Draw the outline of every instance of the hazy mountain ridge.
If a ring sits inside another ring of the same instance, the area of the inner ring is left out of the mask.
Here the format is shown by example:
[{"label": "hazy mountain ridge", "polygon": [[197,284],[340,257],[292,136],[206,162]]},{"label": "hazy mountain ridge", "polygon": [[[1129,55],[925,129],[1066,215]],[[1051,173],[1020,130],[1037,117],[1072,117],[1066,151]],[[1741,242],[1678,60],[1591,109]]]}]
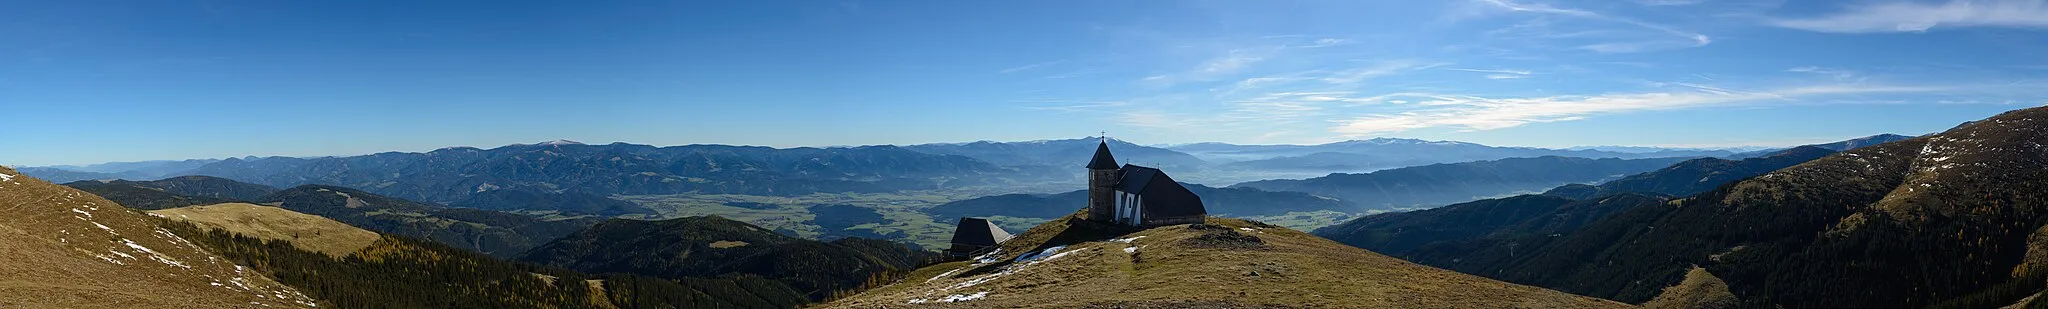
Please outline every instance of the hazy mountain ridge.
[{"label": "hazy mountain ridge", "polygon": [[1334,174],[1322,177],[1298,180],[1271,180],[1242,183],[1231,187],[1255,188],[1270,191],[1295,191],[1336,198],[1370,209],[1429,207],[1521,192],[1549,189],[1562,184],[1592,182],[1661,168],[1688,158],[1614,159],[1595,159],[1560,157],[1536,157],[1431,165],[1385,170],[1361,174]]},{"label": "hazy mountain ridge", "polygon": [[487,150],[472,148],[447,148],[425,153],[391,152],[353,157],[228,159],[189,172],[283,187],[311,184],[342,185],[402,198],[439,202],[459,201],[474,193],[496,189],[520,189],[544,192],[571,189],[598,195],[633,194],[730,193],[764,195],[784,195],[820,192],[883,192],[996,183],[1019,172],[963,156],[932,155],[892,146],[869,146],[845,148],[777,148],[712,145],[697,145],[662,147],[618,143],[607,145],[558,144],[506,146]]},{"label": "hazy mountain ridge", "polygon": [[[1032,141],[1008,142],[981,141],[965,143],[938,143],[901,146],[905,149],[933,154],[965,156],[1004,166],[1026,166],[1057,169],[1061,171],[1072,170],[1077,179],[1080,173],[1079,167],[1085,165],[1090,157],[1084,155],[1092,152],[1100,140],[1094,136],[1085,138]],[[1168,149],[1139,145],[1116,139],[1106,140],[1122,162],[1173,169],[1201,169],[1208,163],[1195,156]]]},{"label": "hazy mountain ridge", "polygon": [[[1202,198],[1208,212],[1217,216],[1249,216],[1278,215],[1294,212],[1329,210],[1351,213],[1365,212],[1362,208],[1340,200],[1320,197],[1298,192],[1268,191],[1251,188],[1219,188],[1187,183],[1181,184]],[[926,210],[938,222],[953,222],[961,217],[1003,216],[1025,218],[1057,218],[1071,213],[1086,206],[1086,189],[1057,194],[1009,194],[983,197],[950,202]]]},{"label": "hazy mountain ridge", "polygon": [[1544,192],[1544,194],[1579,199],[1585,199],[1605,195],[1631,192],[1664,194],[1683,197],[1714,189],[1725,184],[1817,159],[1832,154],[1838,151],[1816,146],[1802,146],[1776,152],[1765,156],[1736,160],[1713,158],[1701,158],[1680,162],[1659,170],[1632,175],[1587,188],[1563,187]]},{"label": "hazy mountain ridge", "polygon": [[1432,266],[1443,267],[1467,260],[1476,260],[1483,256],[1476,251],[1499,251],[1508,255],[1527,238],[1539,240],[1557,233],[1569,232],[1628,209],[1661,204],[1671,199],[1670,196],[1624,193],[1583,200],[1544,195],[1523,195],[1504,198],[1479,200],[1430,209],[1370,215],[1313,231],[1316,235],[1346,244]]},{"label": "hazy mountain ridge", "polygon": [[109,181],[93,180],[86,180],[68,183],[64,185],[108,199],[128,208],[143,210],[153,210],[234,202],[238,200],[223,198],[193,196],[169,192],[163,189],[139,182],[133,182],[118,180]]}]

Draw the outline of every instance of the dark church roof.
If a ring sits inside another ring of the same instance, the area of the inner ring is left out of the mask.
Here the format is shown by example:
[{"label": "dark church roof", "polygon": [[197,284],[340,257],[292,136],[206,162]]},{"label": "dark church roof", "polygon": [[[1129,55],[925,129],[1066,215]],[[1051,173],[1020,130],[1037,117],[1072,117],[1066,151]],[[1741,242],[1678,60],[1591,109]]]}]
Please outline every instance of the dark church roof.
[{"label": "dark church roof", "polygon": [[1121,176],[1115,188],[1119,191],[1141,196],[1145,201],[1145,217],[1173,217],[1206,215],[1206,211],[1199,196],[1193,193],[1158,169],[1133,165],[1124,165],[1121,169]]},{"label": "dark church roof", "polygon": [[982,218],[968,218],[962,217],[958,224],[951,243],[981,246],[993,246],[1008,240],[1013,236],[994,224]]},{"label": "dark church roof", "polygon": [[1086,168],[1091,169],[1118,169],[1117,164],[1110,152],[1105,140],[1098,145],[1098,146],[1091,161],[1087,164]]}]

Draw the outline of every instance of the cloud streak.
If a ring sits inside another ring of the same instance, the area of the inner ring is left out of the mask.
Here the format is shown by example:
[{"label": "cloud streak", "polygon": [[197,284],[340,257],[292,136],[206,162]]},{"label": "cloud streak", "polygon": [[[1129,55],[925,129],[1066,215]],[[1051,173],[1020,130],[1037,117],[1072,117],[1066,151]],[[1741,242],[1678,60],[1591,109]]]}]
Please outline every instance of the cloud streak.
[{"label": "cloud streak", "polygon": [[1995,27],[2004,28],[2048,29],[2048,0],[2003,0],[1983,1],[1954,0],[1944,3],[1889,2],[1857,6],[1835,14],[1807,18],[1774,20],[1770,24],[1775,26],[1817,32],[1844,33],[1924,32],[1937,28]]},{"label": "cloud streak", "polygon": [[[1665,25],[1623,17],[1607,15],[1585,10],[1554,7],[1549,5],[1537,3],[1521,3],[1505,0],[1479,0],[1479,2],[1510,11],[1517,12],[1553,15],[1625,24],[1644,29],[1655,33],[1664,38],[1646,40],[1597,43],[1580,46],[1578,48],[1599,53],[1627,53],[1669,48],[1684,48],[1705,46],[1712,43],[1712,38],[1701,33],[1688,31]],[[1550,35],[1559,38],[1584,36],[1598,31],[1558,34]],[[1525,24],[1518,27],[1526,27],[1531,26]]]},{"label": "cloud streak", "polygon": [[1491,130],[1516,127],[1528,124],[1581,120],[1593,116],[1642,111],[1667,110],[1733,105],[1776,100],[1793,100],[1818,96],[1899,93],[1923,93],[1950,90],[1940,87],[1876,86],[1859,85],[1822,85],[1751,92],[1693,85],[1694,91],[1630,93],[1583,96],[1562,96],[1511,98],[1492,98],[1476,96],[1423,94],[1414,96],[1427,99],[1412,104],[1429,107],[1396,113],[1366,115],[1339,122],[1331,131],[1345,136],[1354,137],[1430,128],[1448,128],[1469,131]]},{"label": "cloud streak", "polygon": [[1058,64],[1065,60],[1054,60],[1056,61],[1051,61],[1026,65],[1006,69],[998,71],[998,74],[1008,74],[1032,70]]},{"label": "cloud streak", "polygon": [[1535,73],[1527,70],[1488,69],[1451,68],[1445,70],[1480,73],[1487,73],[1484,77],[1488,79],[1498,80],[1517,79],[1525,78]]}]

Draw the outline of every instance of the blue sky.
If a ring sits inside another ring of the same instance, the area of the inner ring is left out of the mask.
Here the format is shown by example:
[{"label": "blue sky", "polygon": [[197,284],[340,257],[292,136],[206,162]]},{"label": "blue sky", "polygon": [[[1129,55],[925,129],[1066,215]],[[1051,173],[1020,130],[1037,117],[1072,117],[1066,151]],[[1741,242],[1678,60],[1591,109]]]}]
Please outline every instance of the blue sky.
[{"label": "blue sky", "polygon": [[1377,137],[1402,137],[1527,146],[1620,145],[1712,146],[1800,144],[1882,133],[1924,134],[2003,111],[2048,104],[2048,30],[2048,5],[2041,1],[1694,1],[1451,0],[1447,1],[774,1],[631,2],[499,1],[0,1],[0,164],[33,165],[260,155],[336,155],[534,142],[555,139],[665,145],[699,143],[806,146],[1074,138],[1101,132],[1138,143],[1316,143]]}]

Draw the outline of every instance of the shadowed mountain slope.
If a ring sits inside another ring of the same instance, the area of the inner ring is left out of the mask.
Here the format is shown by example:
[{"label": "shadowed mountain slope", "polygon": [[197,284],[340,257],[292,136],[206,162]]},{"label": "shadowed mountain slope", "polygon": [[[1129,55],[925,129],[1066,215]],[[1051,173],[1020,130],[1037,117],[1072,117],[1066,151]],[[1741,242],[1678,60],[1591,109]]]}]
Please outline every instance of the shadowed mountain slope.
[{"label": "shadowed mountain slope", "polygon": [[1682,158],[1620,159],[1594,159],[1563,157],[1534,157],[1420,166],[1385,170],[1361,174],[1333,174],[1323,177],[1299,180],[1270,180],[1241,183],[1231,187],[1255,188],[1270,191],[1295,191],[1340,199],[1370,209],[1434,207],[1446,204],[1552,188],[1562,184],[1592,182],[1658,169],[1686,159]]},{"label": "shadowed mountain slope", "polygon": [[499,257],[512,257],[542,243],[572,233],[596,221],[589,218],[559,221],[545,221],[528,216],[485,210],[447,207],[382,196],[353,189],[333,186],[307,185],[284,190],[262,200],[262,204],[329,218],[372,231],[430,240]]},{"label": "shadowed mountain slope", "polygon": [[1683,161],[1658,170],[1633,175],[1600,184],[1589,189],[1576,187],[1562,187],[1543,193],[1549,195],[1581,199],[1628,192],[1664,194],[1676,196],[1688,196],[1704,192],[1735,181],[1759,175],[1826,156],[1837,151],[1814,146],[1801,146],[1760,157],[1737,160],[1714,158],[1702,158]]},{"label": "shadowed mountain slope", "polygon": [[612,219],[538,247],[525,254],[520,260],[592,273],[629,273],[669,279],[739,276],[758,276],[787,286],[807,298],[805,302],[825,299],[836,293],[861,289],[876,278],[892,278],[934,257],[932,253],[914,250],[899,244],[854,238],[825,242],[790,237],[746,223],[712,216],[653,221]]},{"label": "shadowed mountain slope", "polygon": [[1847,151],[1780,170],[1660,206],[1633,208],[1540,245],[1532,244],[1513,258],[1453,267],[1465,272],[1629,302],[1642,302],[1679,283],[1696,264],[1720,279],[1745,306],[1898,308],[1930,306],[1983,307],[2011,304],[2039,288],[2046,259],[2035,259],[2048,237],[2032,237],[2048,224],[2048,134],[2048,107],[2013,111],[1931,135]]},{"label": "shadowed mountain slope", "polygon": [[207,205],[237,201],[254,201],[265,197],[280,190],[267,186],[245,183],[222,178],[203,176],[183,176],[151,181],[101,180],[91,180],[66,183],[65,185],[99,195],[132,208],[150,210],[199,205]]}]

